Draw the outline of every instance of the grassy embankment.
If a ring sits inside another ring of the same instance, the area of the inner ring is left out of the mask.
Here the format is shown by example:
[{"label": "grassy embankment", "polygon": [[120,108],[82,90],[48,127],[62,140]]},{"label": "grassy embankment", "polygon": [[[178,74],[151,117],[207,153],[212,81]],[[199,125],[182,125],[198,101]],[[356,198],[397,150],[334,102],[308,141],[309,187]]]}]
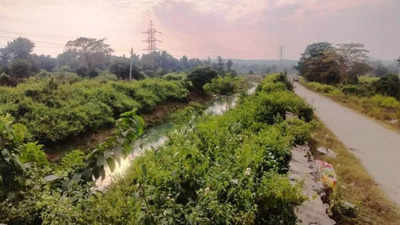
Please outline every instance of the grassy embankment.
[{"label": "grassy embankment", "polygon": [[[78,203],[68,200],[69,196],[52,194],[47,199],[46,207],[41,208],[39,213],[45,224],[58,224],[56,218],[62,218],[63,224],[268,224],[272,225],[283,224],[288,225],[297,223],[293,208],[304,200],[298,186],[293,186],[286,175],[292,147],[296,144],[301,144],[309,140],[313,124],[308,122],[312,119],[312,109],[287,88],[291,86],[281,81],[278,76],[269,76],[258,88],[256,96],[242,97],[238,106],[222,115],[200,117],[192,126],[182,128],[170,134],[170,142],[165,146],[155,151],[149,151],[137,159],[125,178],[112,185],[106,193],[93,195],[88,198],[80,198]],[[286,118],[286,112],[290,112],[299,118]]]},{"label": "grassy embankment", "polygon": [[376,80],[375,78],[363,77],[360,80],[360,84],[356,85],[349,85],[340,87],[313,82],[308,82],[302,79],[300,81],[301,84],[307,88],[322,94],[332,99],[341,104],[370,117],[380,122],[386,126],[395,130],[400,131],[400,103],[396,98],[374,94],[369,85]]},{"label": "grassy embankment", "polygon": [[[336,219],[339,225],[395,225],[400,224],[400,212],[396,205],[388,199],[378,185],[350,150],[345,147],[330,130],[320,123],[318,127],[313,133],[312,149],[317,159],[321,159],[327,161],[333,165],[338,176],[338,183],[336,193],[333,197],[333,201],[343,200],[355,204],[358,209],[357,217],[353,218],[342,215],[337,215]],[[315,149],[320,146],[326,147],[337,153],[337,158],[331,158],[318,154]]]},{"label": "grassy embankment", "polygon": [[124,112],[135,110],[146,120],[147,127],[160,123],[172,112],[187,105],[190,101],[207,102],[210,97],[189,93],[189,83],[184,79],[173,79],[152,78],[132,82],[103,79],[84,79],[67,73],[65,74],[55,74],[51,77],[33,77],[15,87],[0,87],[0,114],[11,114],[16,121],[27,127],[32,139],[43,144],[49,152],[53,152],[76,149],[87,150],[101,142],[110,134],[117,118]]}]

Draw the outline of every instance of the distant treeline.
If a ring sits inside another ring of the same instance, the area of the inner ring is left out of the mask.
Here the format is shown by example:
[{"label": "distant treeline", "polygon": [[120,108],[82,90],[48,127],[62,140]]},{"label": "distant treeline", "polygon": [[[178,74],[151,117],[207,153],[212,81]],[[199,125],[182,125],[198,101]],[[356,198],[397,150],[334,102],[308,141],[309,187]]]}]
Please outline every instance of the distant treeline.
[{"label": "distant treeline", "polygon": [[236,71],[241,74],[243,73],[256,74],[265,74],[281,72],[287,71],[285,72],[291,73],[295,72],[295,67],[298,61],[294,60],[286,60],[288,59],[280,60],[252,60],[236,59],[232,59],[233,64],[232,68]]},{"label": "distant treeline", "polygon": [[385,77],[389,75],[393,75],[398,76],[400,69],[400,59],[389,62],[376,61],[369,56],[369,52],[362,43],[344,43],[334,45],[325,41],[308,45],[301,57],[298,63],[297,68],[301,75],[305,77],[309,81],[318,82],[328,84],[351,84],[358,83],[360,76],[367,75],[381,77]]},{"label": "distant treeline", "polygon": [[156,77],[164,75],[171,72],[185,72],[190,71],[197,67],[210,67],[221,73],[235,73],[232,69],[233,62],[230,60],[225,60],[219,57],[215,60],[209,58],[206,60],[195,58],[189,58],[185,56],[178,59],[166,52],[167,51],[156,52],[140,55],[134,54],[131,56],[117,56],[113,55],[113,49],[102,39],[87,38],[83,37],[67,42],[65,46],[64,52],[55,57],[47,55],[38,55],[32,53],[35,45],[31,40],[20,37],[8,43],[4,48],[0,48],[0,83],[4,83],[14,85],[19,81],[42,71],[55,72],[72,72],[84,77],[94,77],[104,72],[114,73],[120,79],[141,79],[145,77]]}]

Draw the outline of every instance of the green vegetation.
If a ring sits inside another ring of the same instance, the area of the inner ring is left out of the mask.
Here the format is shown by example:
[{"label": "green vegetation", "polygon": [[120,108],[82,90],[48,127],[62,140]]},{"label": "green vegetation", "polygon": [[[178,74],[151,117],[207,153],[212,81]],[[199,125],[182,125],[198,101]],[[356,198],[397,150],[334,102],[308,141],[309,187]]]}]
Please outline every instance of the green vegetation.
[{"label": "green vegetation", "polygon": [[377,93],[388,96],[391,96],[400,100],[400,80],[398,75],[390,75],[383,77],[378,80],[374,83],[374,85],[376,92]]},{"label": "green vegetation", "polygon": [[[400,126],[400,101],[396,98],[374,93],[379,93],[375,86],[380,86],[383,78],[378,80],[375,78],[367,78],[363,77],[358,85],[343,85],[335,86],[312,82],[300,81],[304,86],[310,89],[321,93],[347,106],[371,117],[385,123],[389,126],[399,130]],[[391,89],[385,89],[386,92]]]},{"label": "green vegetation", "polygon": [[[285,174],[288,169],[291,145],[302,142],[307,141],[313,125],[298,119],[284,120],[286,112],[293,112],[301,118],[307,117],[304,113],[311,109],[300,99],[287,90],[269,92],[259,91],[256,96],[251,96],[241,100],[241,105],[221,116],[210,116],[202,118],[192,129],[182,129],[170,134],[170,141],[167,146],[152,152],[147,152],[144,156],[137,159],[129,175],[114,185],[103,195],[89,198],[85,213],[75,213],[83,216],[88,224],[275,224],[295,224],[294,207],[302,202],[303,198],[297,187],[291,185]],[[263,82],[262,86],[271,85],[277,78],[270,77]],[[76,206],[72,208],[79,211],[84,209]]]},{"label": "green vegetation", "polygon": [[[338,176],[338,182],[336,192],[331,197],[331,210],[338,225],[363,225],[367,224],[374,225],[396,225],[400,219],[400,212],[397,206],[392,202],[388,200],[386,196],[382,191],[380,187],[368,173],[361,163],[344,144],[339,141],[336,136],[321,123],[319,123],[318,127],[313,133],[313,139],[312,143],[314,155],[317,159],[325,160],[333,165]],[[356,205],[357,210],[356,217],[349,216],[342,212],[341,208],[344,202],[349,202]],[[330,149],[337,153],[337,158],[331,158],[326,156],[318,155],[316,149],[320,146]]]},{"label": "green vegetation", "polygon": [[219,77],[212,79],[210,83],[208,83],[203,86],[204,90],[208,93],[219,95],[232,95],[233,93],[237,93],[246,89],[246,83],[244,79],[243,78],[235,77],[228,75],[223,77]]},{"label": "green vegetation", "polygon": [[201,68],[191,72],[188,76],[188,80],[191,81],[193,88],[192,87],[193,90],[202,92],[204,91],[203,86],[208,83],[213,79],[217,77],[218,75],[216,71],[211,69],[212,68]]},{"label": "green vegetation", "polygon": [[[0,85],[14,86],[21,82],[27,78],[43,72],[70,72],[75,73],[82,77],[91,78],[110,73],[119,80],[139,80],[149,77],[160,77],[169,73],[178,73],[183,72],[188,73],[199,67],[209,67],[216,71],[220,75],[228,74],[237,75],[236,70],[248,72],[248,68],[244,65],[240,63],[236,66],[234,62],[230,59],[226,60],[219,56],[215,59],[202,60],[197,58],[190,58],[183,56],[180,58],[176,58],[165,51],[155,51],[147,54],[139,55],[133,54],[130,58],[113,55],[113,50],[109,44],[107,44],[105,39],[101,39],[82,37],[67,42],[63,52],[54,58],[48,55],[39,55],[32,53],[35,47],[35,43],[28,39],[20,37],[7,43],[6,47],[0,48]],[[263,67],[267,62],[263,62],[259,66]],[[276,64],[274,70],[278,70]],[[287,68],[292,67],[288,65]]]},{"label": "green vegetation", "polygon": [[[11,225],[28,224],[194,224],[296,224],[294,208],[305,199],[300,193],[300,186],[291,184],[286,174],[290,157],[290,150],[293,145],[308,142],[314,124],[308,122],[312,115],[312,109],[293,93],[284,87],[287,85],[279,81],[281,77],[274,75],[265,79],[254,96],[243,96],[237,107],[220,116],[203,115],[198,117],[190,126],[183,126],[169,134],[169,141],[167,145],[154,151],[149,151],[137,159],[127,175],[122,179],[114,184],[104,193],[91,192],[90,176],[100,177],[106,164],[113,166],[113,158],[128,151],[131,142],[143,132],[143,122],[133,111],[122,114],[122,118],[118,120],[115,134],[85,158],[80,151],[73,151],[66,156],[59,165],[41,164],[42,158],[37,152],[39,147],[30,146],[28,150],[24,150],[24,158],[30,165],[29,169],[24,166],[20,175],[15,173],[16,182],[23,180],[15,195],[3,195],[0,207],[0,221]],[[12,122],[11,117],[7,117],[0,133],[7,139],[7,148],[12,150],[13,157],[17,160],[21,158],[20,146],[26,143],[22,134],[26,129]],[[194,119],[190,114],[198,106],[194,105],[176,114],[190,120]],[[7,170],[14,171],[14,161],[8,159]],[[55,173],[60,176],[54,180],[47,175]],[[2,173],[2,181],[6,177],[10,177],[11,173]],[[295,116],[286,118],[288,112]],[[275,85],[281,88],[269,88]]]},{"label": "green vegetation", "polygon": [[[338,44],[336,48],[332,44],[325,42],[311,44],[307,47],[301,58],[297,67],[301,74],[305,79],[300,82],[310,89],[324,94],[341,103],[376,119],[384,122],[388,125],[397,129],[400,128],[400,82],[399,75],[390,74],[390,70],[384,67],[381,63],[375,64],[368,60],[368,50],[364,49],[364,45],[358,43]],[[365,75],[371,72],[380,77],[373,77]],[[385,70],[385,72],[380,72],[380,70]]]},{"label": "green vegetation", "polygon": [[116,123],[116,128],[113,134],[105,142],[98,145],[87,157],[81,151],[72,151],[63,158],[60,164],[53,164],[48,162],[41,145],[31,142],[26,128],[22,125],[14,122],[12,117],[8,115],[0,117],[0,137],[2,150],[0,160],[0,221],[10,224],[45,224],[51,215],[50,224],[65,224],[63,219],[68,217],[68,209],[65,208],[66,217],[61,216],[64,211],[52,211],[50,216],[47,211],[55,206],[64,207],[69,205],[59,205],[60,202],[65,201],[70,204],[75,203],[78,199],[86,197],[92,193],[90,189],[93,178],[104,177],[105,165],[112,167],[120,156],[129,152],[132,142],[143,133],[144,121],[132,111],[122,114]]},{"label": "green vegetation", "polygon": [[[188,93],[183,81],[169,81],[164,79],[154,78],[131,82],[100,80],[88,80],[77,77],[60,74],[43,78],[31,78],[15,87],[0,87],[0,112],[11,114],[17,122],[24,124],[35,139],[44,143],[61,141],[69,137],[78,135],[107,126],[112,126],[121,113],[135,109],[140,113],[151,112],[157,104],[167,101],[181,101],[185,99]],[[54,76],[65,76],[63,78]]]}]

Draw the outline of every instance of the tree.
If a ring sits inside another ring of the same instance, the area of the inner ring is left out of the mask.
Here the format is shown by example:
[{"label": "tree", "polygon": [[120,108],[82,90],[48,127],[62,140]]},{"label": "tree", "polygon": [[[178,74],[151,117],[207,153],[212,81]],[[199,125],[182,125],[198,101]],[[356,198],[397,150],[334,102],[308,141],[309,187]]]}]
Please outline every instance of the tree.
[{"label": "tree", "polygon": [[214,78],[218,76],[217,72],[209,67],[205,67],[203,68],[199,68],[195,70],[188,75],[188,80],[192,82],[193,88],[198,91],[203,92],[203,86],[207,83],[208,83]]},{"label": "tree", "polygon": [[68,54],[80,62],[80,67],[82,70],[86,69],[88,74],[93,72],[97,69],[104,69],[109,62],[110,56],[113,51],[108,44],[105,43],[105,39],[97,39],[91,38],[81,37],[72,41],[68,41],[66,45],[66,52],[71,52]]},{"label": "tree", "polygon": [[217,70],[220,74],[224,72],[224,63],[225,65],[224,61],[221,56],[218,56],[217,59]]},{"label": "tree", "polygon": [[297,67],[298,71],[302,74],[306,72],[307,71],[306,62],[309,60],[314,59],[320,57],[324,55],[326,51],[330,51],[334,50],[334,48],[330,43],[326,42],[317,42],[319,43],[314,43],[310,45],[307,46],[298,63]]},{"label": "tree", "polygon": [[32,57],[33,65],[39,69],[48,70],[46,71],[52,72],[55,68],[57,65],[57,60],[54,58],[48,55],[39,55],[33,54]]},{"label": "tree", "polygon": [[2,49],[0,49],[0,61],[1,61],[3,65],[10,63],[12,60],[17,59],[29,59],[34,47],[34,43],[28,39],[20,37],[6,44],[8,45]]},{"label": "tree", "polygon": [[64,68],[63,69],[70,72],[75,72],[79,69],[80,65],[80,62],[78,54],[75,52],[69,51],[65,51],[57,56],[58,69]]},{"label": "tree", "polygon": [[397,60],[397,62],[399,65],[400,67],[400,56]]},{"label": "tree", "polygon": [[[115,57],[112,62],[109,69],[111,73],[115,74],[120,79],[128,80],[129,79],[130,67],[130,59],[121,57]],[[132,68],[132,74],[133,78],[137,80],[139,79],[143,79],[144,77],[139,70],[139,69],[134,62]]]},{"label": "tree", "polygon": [[389,70],[385,65],[384,66],[382,62],[377,62],[377,64],[374,71],[377,76],[382,77],[383,77],[389,74]]},{"label": "tree", "polygon": [[374,87],[375,87],[377,93],[379,93],[383,95],[386,95],[394,97],[398,99],[400,99],[400,80],[398,76],[396,75],[389,75],[379,79],[379,80],[374,83]]},{"label": "tree", "polygon": [[344,61],[342,57],[336,53],[334,49],[327,49],[319,55],[308,59],[304,61],[303,75],[307,80],[312,81],[323,83],[331,84],[335,84],[339,83],[344,80],[345,72],[342,65]]},{"label": "tree", "polygon": [[346,80],[349,81],[358,81],[358,76],[362,75],[366,73],[372,69],[367,63],[368,55],[369,51],[364,48],[364,44],[358,43],[344,43],[337,45],[336,52],[343,57],[344,64],[343,62],[344,69],[347,75]]},{"label": "tree", "polygon": [[189,68],[188,58],[185,56],[184,56],[180,59],[181,69],[185,70]]},{"label": "tree", "polygon": [[341,44],[337,44],[338,47],[336,49],[337,53],[343,57],[346,67],[351,68],[354,64],[355,63],[365,63],[367,60],[369,51],[364,48],[364,44],[360,43],[345,43]]},{"label": "tree", "polygon": [[12,61],[9,67],[9,73],[12,75],[17,77],[18,78],[22,78],[29,77],[31,74],[32,69],[32,65],[30,61],[26,59],[16,59]]},{"label": "tree", "polygon": [[227,69],[230,73],[232,70],[233,63],[231,59],[229,59],[226,64]]}]

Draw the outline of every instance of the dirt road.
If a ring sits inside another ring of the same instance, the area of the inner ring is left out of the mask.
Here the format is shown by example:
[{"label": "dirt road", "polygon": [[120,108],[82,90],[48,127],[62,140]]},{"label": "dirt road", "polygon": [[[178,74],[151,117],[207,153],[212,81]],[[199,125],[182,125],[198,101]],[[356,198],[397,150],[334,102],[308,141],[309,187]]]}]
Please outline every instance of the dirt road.
[{"label": "dirt road", "polygon": [[325,97],[311,91],[297,83],[295,85],[295,92],[315,108],[317,115],[322,121],[361,161],[370,174],[374,177],[376,182],[381,185],[387,196],[400,206],[400,134],[399,134],[384,127],[377,122],[368,118]]}]

